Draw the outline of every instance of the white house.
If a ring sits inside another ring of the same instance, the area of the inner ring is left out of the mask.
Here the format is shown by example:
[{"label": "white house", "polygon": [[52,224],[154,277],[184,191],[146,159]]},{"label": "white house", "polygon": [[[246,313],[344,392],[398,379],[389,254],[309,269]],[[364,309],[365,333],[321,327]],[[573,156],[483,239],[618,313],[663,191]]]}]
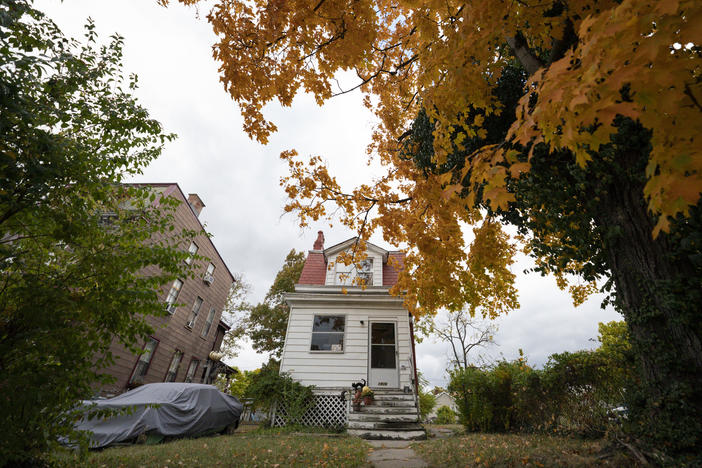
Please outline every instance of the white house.
[{"label": "white house", "polygon": [[[309,252],[295,292],[285,295],[290,308],[287,332],[281,359],[281,372],[285,372],[304,385],[314,385],[318,406],[307,416],[310,424],[348,425],[349,431],[368,438],[418,438],[424,435],[417,421],[416,379],[412,319],[400,298],[391,296],[388,291],[396,282],[405,255],[401,252],[386,250],[367,242],[366,259],[355,265],[347,266],[337,260],[338,255],[353,248],[358,239],[354,238],[324,249],[324,234],[320,231],[313,247]],[[363,380],[377,393],[374,404],[363,409],[363,415],[354,414],[350,404],[351,384]]]},{"label": "white house", "polygon": [[458,413],[458,409],[454,399],[451,395],[446,392],[441,392],[435,395],[436,401],[436,405],[432,410],[427,416],[427,421],[432,421],[436,419],[437,415],[438,409],[444,406],[449,407],[454,413]]}]

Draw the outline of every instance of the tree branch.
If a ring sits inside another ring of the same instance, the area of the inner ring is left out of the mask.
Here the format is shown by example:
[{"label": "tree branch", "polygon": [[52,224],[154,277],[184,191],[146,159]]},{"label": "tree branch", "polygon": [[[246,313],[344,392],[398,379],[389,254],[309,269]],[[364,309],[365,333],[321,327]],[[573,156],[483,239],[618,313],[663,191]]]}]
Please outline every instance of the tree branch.
[{"label": "tree branch", "polygon": [[512,48],[516,57],[527,72],[530,77],[545,65],[543,63],[538,57],[532,53],[523,37],[519,33],[513,37],[507,37],[506,40],[507,44]]}]

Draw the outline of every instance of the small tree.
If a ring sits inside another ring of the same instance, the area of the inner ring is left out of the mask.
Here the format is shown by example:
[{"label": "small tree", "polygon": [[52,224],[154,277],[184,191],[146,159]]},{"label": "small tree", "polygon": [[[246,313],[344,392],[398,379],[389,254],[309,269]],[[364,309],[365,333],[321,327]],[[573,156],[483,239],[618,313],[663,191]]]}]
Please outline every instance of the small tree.
[{"label": "small tree", "polygon": [[478,348],[484,348],[494,343],[494,335],[497,330],[496,324],[488,324],[483,327],[479,326],[478,322],[470,315],[469,311],[464,310],[448,312],[448,317],[444,322],[434,323],[432,320],[428,328],[430,334],[434,334],[440,339],[450,345],[451,349],[452,355],[449,359],[450,368],[464,369],[471,366],[469,358],[470,352]]},{"label": "small tree", "polygon": [[437,411],[437,416],[434,422],[437,424],[454,424],[456,419],[456,413],[448,406],[445,405],[440,407]]}]

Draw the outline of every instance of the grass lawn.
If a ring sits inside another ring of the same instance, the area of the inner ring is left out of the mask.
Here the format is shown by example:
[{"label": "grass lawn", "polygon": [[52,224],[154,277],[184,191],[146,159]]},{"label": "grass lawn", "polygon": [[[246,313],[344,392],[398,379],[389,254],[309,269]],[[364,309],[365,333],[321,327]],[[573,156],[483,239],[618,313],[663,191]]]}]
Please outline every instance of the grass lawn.
[{"label": "grass lawn", "polygon": [[96,468],[107,467],[207,467],[212,466],[235,467],[353,467],[365,465],[369,446],[360,439],[346,436],[332,437],[310,434],[303,435],[258,431],[238,433],[231,435],[179,440],[156,445],[139,445],[110,448],[97,452],[90,452],[83,461],[73,455],[62,455],[55,458],[58,466]]},{"label": "grass lawn", "polygon": [[517,467],[525,466],[538,467],[577,467],[608,466],[619,467],[636,466],[633,460],[620,453],[606,458],[597,458],[606,446],[606,442],[601,441],[537,435],[495,434],[470,434],[454,437],[430,440],[412,445],[414,449],[430,466],[443,467]]}]

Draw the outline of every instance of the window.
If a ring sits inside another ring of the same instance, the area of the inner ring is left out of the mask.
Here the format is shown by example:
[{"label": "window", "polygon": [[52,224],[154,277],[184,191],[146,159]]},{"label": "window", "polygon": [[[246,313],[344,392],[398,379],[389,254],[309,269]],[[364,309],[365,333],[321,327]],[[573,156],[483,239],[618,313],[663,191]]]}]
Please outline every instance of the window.
[{"label": "window", "polygon": [[194,377],[196,372],[199,365],[199,360],[193,358],[190,363],[186,374],[185,381],[187,383],[191,383]]},{"label": "window", "polygon": [[199,297],[197,297],[193,305],[190,316],[186,325],[187,327],[192,328],[196,320],[202,305],[203,301],[203,299]]},{"label": "window", "polygon": [[358,284],[368,285],[372,285],[373,281],[373,258],[363,260],[359,263],[358,276],[360,281]]},{"label": "window", "polygon": [[183,352],[179,350],[176,350],[173,356],[168,369],[166,376],[164,380],[166,382],[175,382],[177,375],[179,366],[183,356]]},{"label": "window", "polygon": [[204,384],[209,384],[210,377],[209,372],[210,368],[212,364],[212,361],[208,358],[205,363],[202,374],[201,381]]},{"label": "window", "polygon": [[214,278],[213,274],[214,276],[215,266],[211,263],[209,263],[205,274],[203,277],[205,283],[209,285],[213,284]]},{"label": "window", "polygon": [[315,315],[313,325],[311,344],[310,351],[316,351],[343,352],[344,333],[345,325],[345,316]]},{"label": "window", "polygon": [[193,243],[192,241],[188,250],[189,254],[190,255],[186,258],[185,263],[189,265],[193,262],[193,257],[197,254],[198,248],[197,244]]},{"label": "window", "polygon": [[336,283],[340,285],[372,285],[373,281],[373,259],[369,258],[361,261],[356,265],[353,264],[348,266],[338,262],[336,266],[337,270]]},{"label": "window", "polygon": [[130,384],[142,381],[148,370],[149,366],[159,342],[155,338],[150,338],[144,346],[142,354],[139,357],[128,383]]},{"label": "window", "polygon": [[211,328],[214,318],[216,314],[215,307],[211,308],[208,314],[206,322],[202,330],[201,335],[203,337],[207,337]]},{"label": "window", "polygon": [[166,299],[167,309],[169,313],[173,314],[175,311],[175,305],[174,305],[176,301],[183,284],[182,280],[176,279],[173,284],[170,290]]}]

